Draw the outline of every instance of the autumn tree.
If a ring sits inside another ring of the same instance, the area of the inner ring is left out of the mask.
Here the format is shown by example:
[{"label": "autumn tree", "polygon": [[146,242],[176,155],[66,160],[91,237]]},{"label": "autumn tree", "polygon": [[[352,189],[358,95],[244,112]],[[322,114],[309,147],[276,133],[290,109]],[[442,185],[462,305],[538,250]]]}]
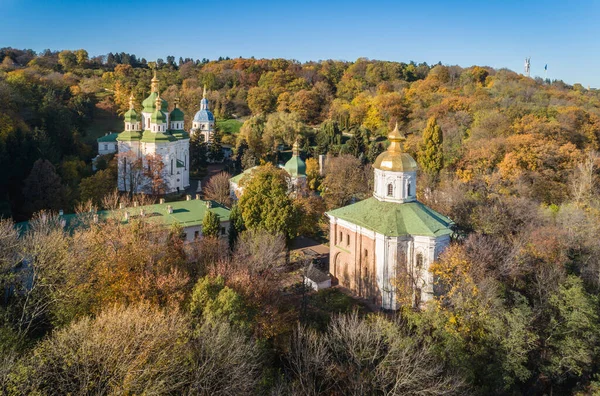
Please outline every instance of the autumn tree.
[{"label": "autumn tree", "polygon": [[372,171],[369,165],[363,166],[359,159],[351,155],[341,155],[337,157],[328,157],[325,168],[326,172],[320,187],[320,190],[328,208],[335,208],[347,205],[354,199],[362,199],[368,196],[372,191]]},{"label": "autumn tree", "polygon": [[[143,175],[146,180],[146,188],[149,193],[154,196],[164,195],[169,187],[166,180],[167,170],[160,154],[150,154],[145,157],[146,166],[143,169]],[[171,166],[175,166],[177,164],[171,164]],[[170,172],[174,172],[172,168]]]},{"label": "autumn tree", "polygon": [[228,172],[221,172],[211,177],[206,185],[203,189],[204,197],[209,200],[213,200],[227,207],[231,207],[231,200],[230,185],[229,180],[231,176]]},{"label": "autumn tree", "polygon": [[421,168],[423,171],[432,177],[437,177],[442,169],[443,167],[443,134],[435,118],[431,117],[427,122],[427,125],[423,132],[423,140],[420,147],[418,158]]}]

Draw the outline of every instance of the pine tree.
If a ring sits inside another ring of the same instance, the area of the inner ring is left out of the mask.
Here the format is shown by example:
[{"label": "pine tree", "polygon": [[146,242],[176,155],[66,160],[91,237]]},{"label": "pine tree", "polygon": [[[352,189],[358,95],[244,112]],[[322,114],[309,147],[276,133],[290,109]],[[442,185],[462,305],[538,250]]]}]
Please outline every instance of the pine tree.
[{"label": "pine tree", "polygon": [[347,152],[358,158],[360,155],[365,153],[366,149],[365,138],[365,134],[362,128],[358,127],[355,131],[353,135],[346,144]]},{"label": "pine tree", "polygon": [[206,166],[207,154],[207,150],[206,143],[202,141],[203,139],[202,135],[197,131],[196,131],[191,134],[190,139],[190,168],[192,174],[198,174],[198,173],[202,167]]},{"label": "pine tree", "polygon": [[245,230],[245,226],[239,206],[237,204],[232,206],[230,213],[229,220],[229,224],[230,224],[228,233],[229,243],[230,249],[234,250],[233,249],[238,238],[239,234]]},{"label": "pine tree", "polygon": [[220,233],[220,220],[218,215],[208,209],[203,219],[202,226],[202,235],[205,237],[210,237],[217,238]]},{"label": "pine tree", "polygon": [[438,176],[443,167],[443,136],[442,131],[434,117],[430,117],[423,132],[423,141],[420,148],[418,157],[421,168],[424,172],[431,176],[436,177]]}]

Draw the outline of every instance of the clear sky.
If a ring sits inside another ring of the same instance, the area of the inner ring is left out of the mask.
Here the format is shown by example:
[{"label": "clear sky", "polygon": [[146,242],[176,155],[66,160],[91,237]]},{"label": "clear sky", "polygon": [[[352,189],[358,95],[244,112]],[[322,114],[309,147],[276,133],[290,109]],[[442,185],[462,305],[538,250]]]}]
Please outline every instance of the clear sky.
[{"label": "clear sky", "polygon": [[484,65],[523,72],[524,57],[531,56],[531,76],[544,76],[544,65],[548,64],[548,78],[599,88],[600,84],[600,1],[555,0],[541,1],[484,0],[470,1],[313,1],[225,1],[221,0],[143,1],[111,0],[97,1],[75,0],[0,0],[0,47],[30,48],[36,51],[85,48],[92,56],[115,52],[129,52],[150,61],[168,56],[216,59],[220,56],[268,58],[293,58],[301,61],[327,59],[354,60],[359,57],[382,60],[427,62],[461,66]]}]

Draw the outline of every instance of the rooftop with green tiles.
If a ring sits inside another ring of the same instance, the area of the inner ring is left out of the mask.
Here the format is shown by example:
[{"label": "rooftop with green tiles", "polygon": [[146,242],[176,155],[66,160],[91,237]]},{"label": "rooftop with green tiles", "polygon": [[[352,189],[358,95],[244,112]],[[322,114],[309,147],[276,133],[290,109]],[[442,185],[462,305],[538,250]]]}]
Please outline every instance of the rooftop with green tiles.
[{"label": "rooftop with green tiles", "polygon": [[[137,219],[143,219],[152,222],[162,224],[166,226],[179,225],[184,228],[201,225],[207,211],[211,211],[219,216],[221,222],[225,222],[229,221],[230,210],[222,205],[214,201],[208,201],[197,199],[191,199],[189,200],[161,203],[157,204],[140,206],[130,206],[122,209],[110,210],[104,210],[96,212],[99,221],[104,221],[110,218],[117,218],[123,223]],[[60,220],[64,222],[65,227],[71,229],[75,229],[84,224],[83,217],[91,214],[77,215],[79,214],[65,214],[59,216]],[[26,231],[29,226],[29,222],[21,222],[16,225],[22,232]]]}]

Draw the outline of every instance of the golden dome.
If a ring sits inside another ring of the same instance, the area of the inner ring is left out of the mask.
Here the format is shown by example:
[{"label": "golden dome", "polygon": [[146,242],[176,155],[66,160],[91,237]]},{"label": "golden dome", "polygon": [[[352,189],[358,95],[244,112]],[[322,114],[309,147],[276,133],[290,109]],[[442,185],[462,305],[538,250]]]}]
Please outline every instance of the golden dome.
[{"label": "golden dome", "polygon": [[417,170],[417,162],[407,153],[402,152],[402,143],[405,139],[404,135],[399,132],[397,122],[394,130],[387,136],[391,143],[387,150],[378,156],[373,166],[377,169],[385,171],[396,171],[400,172],[415,171]]}]

